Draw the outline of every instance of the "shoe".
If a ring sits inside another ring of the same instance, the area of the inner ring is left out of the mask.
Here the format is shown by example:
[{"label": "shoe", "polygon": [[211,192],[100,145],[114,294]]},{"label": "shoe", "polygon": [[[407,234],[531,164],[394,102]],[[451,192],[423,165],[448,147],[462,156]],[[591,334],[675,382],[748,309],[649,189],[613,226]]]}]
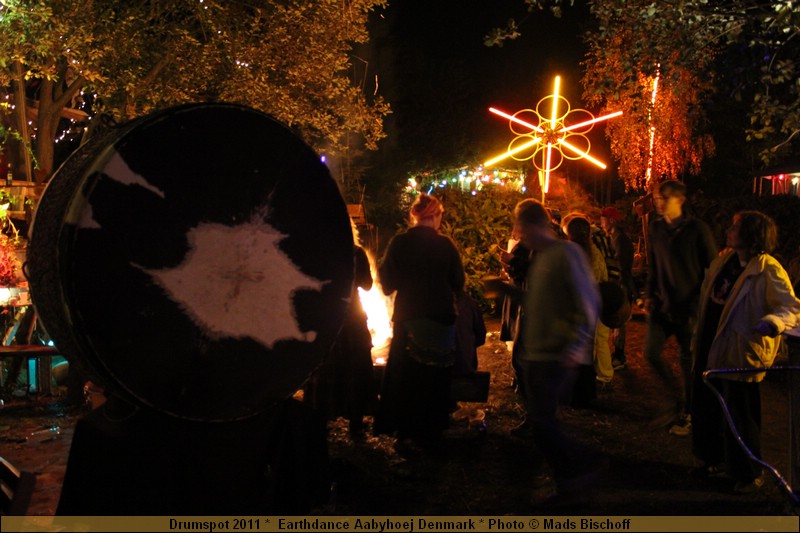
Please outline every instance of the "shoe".
[{"label": "shoe", "polygon": [[716,478],[723,478],[728,476],[725,466],[722,464],[713,465],[703,464],[703,465],[695,467],[690,470],[690,476],[697,479]]},{"label": "shoe", "polygon": [[737,482],[734,486],[733,491],[736,494],[750,494],[760,490],[764,483],[764,479],[763,474],[757,477],[751,481],[748,482],[742,481]]},{"label": "shoe", "polygon": [[510,432],[511,435],[517,438],[524,439],[533,439],[533,429],[531,423],[526,419],[521,423],[517,426],[511,429]]},{"label": "shoe", "polygon": [[692,429],[691,415],[685,414],[687,415],[681,415],[677,422],[668,430],[671,435],[682,436],[687,436],[691,433]]},{"label": "shoe", "polygon": [[680,411],[673,407],[660,411],[657,415],[653,417],[649,423],[649,427],[668,427],[680,419]]},{"label": "shoe", "polygon": [[626,364],[625,360],[614,357],[613,357],[611,362],[613,370],[617,371],[626,368]]},{"label": "shoe", "polygon": [[604,393],[609,393],[613,392],[613,386],[611,381],[602,381],[598,379],[597,382],[597,392],[601,394]]}]

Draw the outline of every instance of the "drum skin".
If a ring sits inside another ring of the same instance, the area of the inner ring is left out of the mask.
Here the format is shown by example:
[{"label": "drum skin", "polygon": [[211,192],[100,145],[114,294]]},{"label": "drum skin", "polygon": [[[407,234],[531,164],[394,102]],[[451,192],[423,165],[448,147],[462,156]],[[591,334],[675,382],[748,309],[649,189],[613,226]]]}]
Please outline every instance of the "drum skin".
[{"label": "drum skin", "polygon": [[265,411],[295,393],[323,360],[342,323],[353,280],[353,241],[346,206],[330,173],[314,151],[282,124],[256,110],[232,104],[190,104],[155,113],[122,127],[109,129],[74,153],[50,180],[35,214],[26,268],[34,307],[53,341],[66,355],[87,362],[107,389],[139,405],[184,419],[214,422],[247,418]]}]

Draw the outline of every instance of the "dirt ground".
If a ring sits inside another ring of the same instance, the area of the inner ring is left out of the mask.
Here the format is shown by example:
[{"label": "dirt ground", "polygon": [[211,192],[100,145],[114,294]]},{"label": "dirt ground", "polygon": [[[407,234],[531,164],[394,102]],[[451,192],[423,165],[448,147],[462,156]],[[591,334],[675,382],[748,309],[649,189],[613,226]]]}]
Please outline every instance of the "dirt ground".
[{"label": "dirt ground", "polygon": [[[530,501],[547,493],[552,483],[547,467],[531,443],[511,436],[509,432],[520,420],[521,408],[511,384],[510,356],[499,338],[499,318],[487,317],[487,343],[479,349],[479,368],[492,372],[489,402],[461,404],[476,414],[472,420],[454,421],[446,436],[444,450],[400,456],[394,451],[392,438],[367,436],[351,440],[344,420],[330,422],[329,451],[334,481],[330,503],[313,512],[320,515],[526,515],[549,514],[613,516],[755,515],[768,516],[797,514],[787,495],[768,473],[763,489],[751,495],[733,495],[729,484],[720,479],[698,480],[688,474],[693,464],[689,437],[671,436],[665,428],[652,428],[649,424],[661,390],[642,358],[644,322],[641,314],[635,314],[628,326],[628,366],[615,374],[611,390],[601,391],[590,409],[563,409],[562,416],[566,429],[577,438],[603,451],[610,460],[610,469],[594,490],[591,499],[576,508],[540,508]],[[38,480],[29,515],[53,515],[58,501],[75,421],[89,409],[66,408],[60,396],[9,400],[0,410],[0,454],[20,467],[37,473]],[[786,478],[789,466],[788,392],[784,377],[771,377],[762,385],[764,422],[764,459]],[[677,346],[670,340],[666,356],[675,362]]]}]

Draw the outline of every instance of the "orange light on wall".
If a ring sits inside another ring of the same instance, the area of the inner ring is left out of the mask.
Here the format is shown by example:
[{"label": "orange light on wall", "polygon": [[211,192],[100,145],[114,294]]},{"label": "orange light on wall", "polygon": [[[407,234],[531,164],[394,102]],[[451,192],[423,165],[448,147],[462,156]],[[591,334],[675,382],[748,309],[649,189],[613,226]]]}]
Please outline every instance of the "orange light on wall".
[{"label": "orange light on wall", "polygon": [[[586,135],[596,123],[622,115],[621,111],[598,117],[583,109],[571,109],[569,102],[559,94],[560,86],[560,76],[555,76],[553,93],[541,99],[534,109],[525,109],[509,114],[491,106],[489,111],[508,120],[510,130],[515,136],[508,145],[506,152],[490,159],[483,164],[486,168],[509,157],[518,161],[531,160],[538,173],[544,198],[549,189],[550,173],[561,165],[564,159],[574,160],[584,159],[604,169],[606,165],[589,154],[591,147],[591,143]],[[586,113],[590,119],[569,125],[565,124],[571,115]],[[548,117],[543,114],[544,110],[549,110]]]}]

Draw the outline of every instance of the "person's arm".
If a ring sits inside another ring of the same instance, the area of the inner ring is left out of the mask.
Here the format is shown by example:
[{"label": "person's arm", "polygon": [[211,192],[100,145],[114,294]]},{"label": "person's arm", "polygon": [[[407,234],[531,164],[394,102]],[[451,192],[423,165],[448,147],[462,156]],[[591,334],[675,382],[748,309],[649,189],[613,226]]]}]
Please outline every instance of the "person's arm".
[{"label": "person's arm", "polygon": [[634,260],[634,248],[631,239],[626,235],[620,235],[615,241],[616,246],[615,246],[617,257],[620,263],[620,267],[623,272],[630,273],[632,269]]},{"label": "person's arm", "polygon": [[472,299],[471,306],[473,314],[473,322],[475,337],[475,346],[478,347],[484,345],[486,341],[487,329],[481,311],[476,302]]},{"label": "person's arm", "polygon": [[775,337],[787,329],[790,329],[800,324],[800,302],[793,291],[789,277],[783,267],[776,263],[768,263],[762,275],[765,277],[766,293],[765,297],[768,314],[763,317],[756,326],[756,331],[765,336]]},{"label": "person's arm", "polygon": [[658,305],[658,267],[654,250],[654,240],[656,232],[655,232],[652,224],[648,227],[647,234],[647,278],[645,288],[645,308],[648,312],[652,312]]},{"label": "person's arm", "polygon": [[450,277],[449,281],[454,292],[458,292],[463,290],[466,282],[465,273],[459,252],[452,240],[448,238],[450,245]]},{"label": "person's arm", "polygon": [[717,246],[712,233],[708,225],[698,219],[699,232],[698,247],[698,257],[704,269],[707,269],[711,262],[718,254]]},{"label": "person's arm", "polygon": [[355,273],[354,282],[355,286],[367,291],[371,289],[373,285],[373,280],[370,268],[369,259],[364,249],[358,246],[355,249]]},{"label": "person's arm", "polygon": [[396,291],[398,287],[398,273],[395,262],[397,242],[395,237],[390,241],[384,254],[378,265],[378,277],[384,294],[389,295]]}]

